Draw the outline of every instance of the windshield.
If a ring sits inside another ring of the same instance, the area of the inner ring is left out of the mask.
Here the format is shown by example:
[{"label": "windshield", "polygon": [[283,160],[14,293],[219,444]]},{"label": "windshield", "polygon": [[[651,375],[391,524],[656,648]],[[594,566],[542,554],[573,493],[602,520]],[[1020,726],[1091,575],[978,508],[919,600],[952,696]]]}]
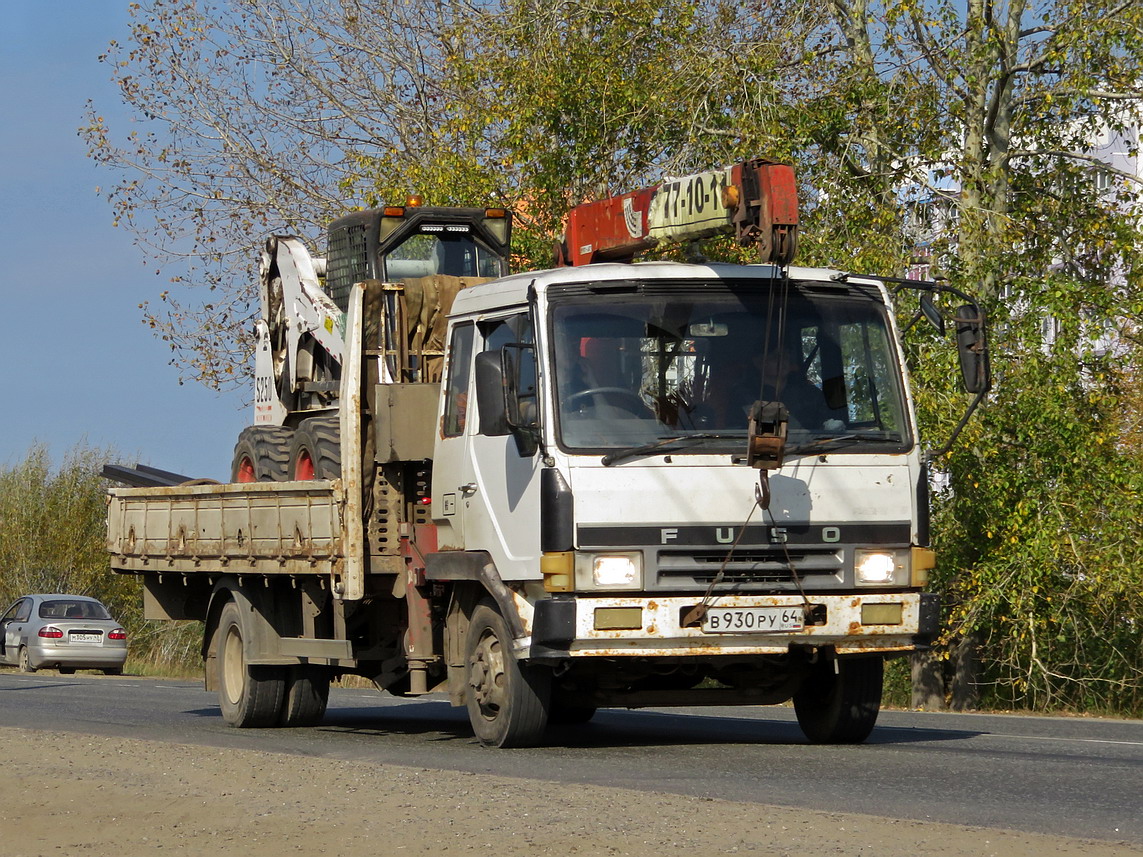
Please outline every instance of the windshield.
[{"label": "windshield", "polygon": [[712,283],[697,291],[674,294],[606,294],[552,299],[558,427],[562,447],[577,451],[608,451],[681,438],[677,444],[662,446],[665,452],[696,453],[744,448],[750,408],[759,399],[783,401],[789,412],[788,451],[812,444],[824,451],[868,451],[870,444],[897,450],[909,447],[900,375],[883,305],[854,289],[822,294],[791,286],[785,306],[768,288],[733,289],[724,283]]},{"label": "windshield", "polygon": [[412,278],[441,274],[462,277],[495,277],[500,275],[500,259],[485,245],[469,233],[464,225],[437,225],[429,224],[422,227],[422,233],[413,235],[388,253],[385,258],[385,274],[388,279],[399,281]]}]

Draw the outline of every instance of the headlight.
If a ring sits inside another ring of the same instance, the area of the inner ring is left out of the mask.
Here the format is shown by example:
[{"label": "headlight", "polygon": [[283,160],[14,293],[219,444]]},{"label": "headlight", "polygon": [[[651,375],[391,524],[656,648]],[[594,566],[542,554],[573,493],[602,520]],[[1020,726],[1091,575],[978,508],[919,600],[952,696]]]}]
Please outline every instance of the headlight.
[{"label": "headlight", "polygon": [[856,584],[861,585],[885,585],[897,582],[899,575],[905,572],[903,565],[899,563],[895,553],[887,551],[859,550],[855,552],[855,566]]},{"label": "headlight", "polygon": [[637,552],[617,554],[597,554],[587,553],[577,555],[576,568],[577,588],[590,589],[635,590],[642,589],[642,554]]}]

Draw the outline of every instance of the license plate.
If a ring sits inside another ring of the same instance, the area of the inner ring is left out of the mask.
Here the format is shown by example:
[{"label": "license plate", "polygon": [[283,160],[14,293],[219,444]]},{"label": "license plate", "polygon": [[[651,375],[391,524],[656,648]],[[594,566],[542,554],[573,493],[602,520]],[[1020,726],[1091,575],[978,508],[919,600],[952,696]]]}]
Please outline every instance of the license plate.
[{"label": "license plate", "polygon": [[703,618],[702,630],[707,633],[759,633],[796,631],[804,629],[804,609],[800,606],[794,607],[735,607],[710,609]]},{"label": "license plate", "polygon": [[103,638],[101,633],[92,633],[72,632],[69,636],[70,642],[83,643],[101,643]]}]

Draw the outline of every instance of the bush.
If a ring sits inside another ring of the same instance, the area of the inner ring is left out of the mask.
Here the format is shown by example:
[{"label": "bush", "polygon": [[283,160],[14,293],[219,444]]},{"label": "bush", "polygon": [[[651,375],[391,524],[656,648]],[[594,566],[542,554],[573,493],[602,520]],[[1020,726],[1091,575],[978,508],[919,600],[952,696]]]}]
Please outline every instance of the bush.
[{"label": "bush", "polygon": [[113,450],[79,445],[68,452],[59,466],[54,468],[46,447],[37,444],[19,464],[0,469],[0,611],[24,594],[57,592],[90,596],[103,602],[128,633],[130,652],[129,665],[159,672],[187,673],[200,665],[201,623],[150,622],[143,619],[141,583],[136,577],[111,573],[106,550],[106,492],[111,483],[99,475],[104,463],[117,457]]}]

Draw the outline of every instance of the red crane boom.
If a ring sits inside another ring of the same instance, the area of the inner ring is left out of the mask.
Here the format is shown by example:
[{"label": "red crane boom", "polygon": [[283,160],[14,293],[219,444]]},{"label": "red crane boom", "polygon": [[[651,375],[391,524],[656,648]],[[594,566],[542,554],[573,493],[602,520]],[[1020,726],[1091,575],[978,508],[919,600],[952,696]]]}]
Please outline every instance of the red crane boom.
[{"label": "red crane boom", "polygon": [[638,254],[663,243],[682,243],[722,234],[734,234],[743,246],[758,245],[762,262],[786,265],[792,261],[796,248],[798,205],[793,166],[763,159],[753,159],[720,169],[705,171],[600,201],[579,205],[568,213],[564,238],[557,249],[558,264],[576,266],[603,261],[630,261]]}]

